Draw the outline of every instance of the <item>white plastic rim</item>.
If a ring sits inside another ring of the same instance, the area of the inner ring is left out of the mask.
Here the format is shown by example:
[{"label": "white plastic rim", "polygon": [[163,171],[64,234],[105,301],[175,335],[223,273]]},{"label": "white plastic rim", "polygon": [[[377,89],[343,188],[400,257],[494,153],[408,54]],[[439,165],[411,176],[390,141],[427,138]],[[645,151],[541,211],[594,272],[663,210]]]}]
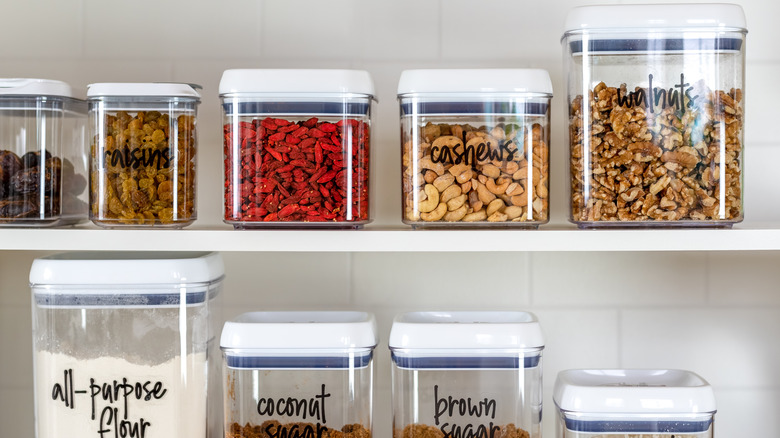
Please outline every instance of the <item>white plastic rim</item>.
[{"label": "white plastic rim", "polygon": [[536,316],[529,312],[511,311],[484,311],[480,312],[461,311],[457,312],[412,312],[399,315],[394,319],[390,333],[389,346],[392,350],[402,350],[409,355],[426,355],[437,352],[444,354],[462,353],[467,355],[469,351],[479,350],[487,354],[492,350],[540,349],[544,347],[543,335]]},{"label": "white plastic rim", "polygon": [[619,31],[636,32],[644,29],[695,30],[708,29],[741,30],[746,31],[746,20],[742,7],[735,4],[712,3],[708,4],[640,4],[585,6],[572,8],[567,15],[563,33],[581,31]]},{"label": "white plastic rim", "polygon": [[547,95],[552,96],[553,91],[549,73],[541,69],[423,69],[419,70],[407,70],[402,72],[398,86],[398,97],[414,94],[425,94],[429,93],[454,95],[461,94],[523,93]]},{"label": "white plastic rim", "polygon": [[200,99],[200,95],[193,85],[181,83],[94,83],[88,85],[87,92],[88,99],[92,99],[104,97],[162,97],[183,98]]},{"label": "white plastic rim", "polygon": [[310,95],[315,98],[321,95],[363,95],[372,97],[376,94],[371,76],[367,71],[359,70],[317,69],[231,69],[223,72],[219,87],[220,96],[239,97],[243,94],[266,94],[278,96],[300,97]]},{"label": "white plastic rim", "polygon": [[[132,286],[154,285],[158,286],[209,283],[219,280],[224,276],[224,266],[220,253],[144,252],[73,252],[35,259],[30,270],[29,280],[32,287],[43,287],[50,286],[47,293],[56,294],[106,294],[105,288],[87,286],[116,286],[122,294],[148,294],[150,291]],[[82,288],[65,287],[59,288],[55,286],[86,286]],[[125,285],[127,291],[118,288]]]},{"label": "white plastic rim", "polygon": [[64,82],[55,80],[27,78],[0,78],[0,96],[10,95],[17,96],[53,96],[74,98],[74,94],[70,85]]},{"label": "white plastic rim", "polygon": [[[372,313],[347,311],[306,311],[296,312],[252,312],[243,314],[224,324],[220,344],[221,349],[256,350],[259,354],[264,352],[278,354],[295,351],[299,354],[307,354],[306,349],[313,355],[321,355],[328,350],[360,349],[374,348],[378,342],[375,317]],[[244,354],[252,354],[249,350]]]},{"label": "white plastic rim", "polygon": [[715,399],[713,389],[706,380],[693,372],[681,370],[619,369],[606,369],[604,370],[567,370],[559,373],[554,386],[553,400],[558,408],[565,412],[588,414],[604,414],[606,419],[609,414],[636,414],[646,420],[648,414],[699,414],[714,413],[716,409]]}]

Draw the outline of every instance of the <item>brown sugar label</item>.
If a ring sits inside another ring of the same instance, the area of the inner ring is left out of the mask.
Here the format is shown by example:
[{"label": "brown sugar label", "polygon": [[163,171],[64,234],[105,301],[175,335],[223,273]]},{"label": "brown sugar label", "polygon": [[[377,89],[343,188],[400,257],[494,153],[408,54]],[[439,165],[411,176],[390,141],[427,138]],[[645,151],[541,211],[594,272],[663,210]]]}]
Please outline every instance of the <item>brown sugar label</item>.
[{"label": "brown sugar label", "polygon": [[494,420],[496,416],[497,403],[495,399],[488,398],[474,399],[470,397],[460,397],[440,394],[438,385],[434,385],[434,423],[443,434],[445,438],[501,438],[502,426],[497,425],[491,420],[487,424],[481,423],[477,424],[461,421],[465,419],[487,419]]}]

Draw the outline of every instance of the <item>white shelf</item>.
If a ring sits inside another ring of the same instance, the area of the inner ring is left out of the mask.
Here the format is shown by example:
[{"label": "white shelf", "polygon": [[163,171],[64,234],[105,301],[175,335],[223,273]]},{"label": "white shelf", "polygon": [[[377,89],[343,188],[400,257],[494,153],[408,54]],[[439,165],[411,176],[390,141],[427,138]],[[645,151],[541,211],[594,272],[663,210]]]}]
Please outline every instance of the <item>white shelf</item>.
[{"label": "white shelf", "polygon": [[624,229],[579,230],[567,225],[546,226],[536,230],[412,230],[408,228],[371,227],[361,230],[236,230],[226,226],[192,227],[180,230],[105,230],[90,226],[61,229],[0,229],[0,250],[48,250],[61,251],[84,250],[120,250],[124,251],[147,250],[287,252],[462,252],[499,251],[531,252],[538,251],[715,251],[780,250],[780,223],[754,224],[741,224],[731,229]]}]

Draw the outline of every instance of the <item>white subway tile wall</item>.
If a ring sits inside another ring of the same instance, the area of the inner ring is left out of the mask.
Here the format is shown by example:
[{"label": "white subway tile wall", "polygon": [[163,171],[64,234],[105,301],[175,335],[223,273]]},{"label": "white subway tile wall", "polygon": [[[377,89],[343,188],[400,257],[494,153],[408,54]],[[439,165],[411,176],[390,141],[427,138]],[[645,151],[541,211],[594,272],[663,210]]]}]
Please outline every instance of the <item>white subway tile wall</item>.
[{"label": "white subway tile wall", "polygon": [[[558,370],[582,367],[677,367],[695,370],[714,383],[718,399],[717,436],[772,436],[780,427],[780,343],[780,274],[778,253],[432,253],[422,254],[290,254],[226,253],[227,277],[223,299],[226,318],[248,310],[299,309],[361,309],[376,313],[382,339],[376,356],[375,433],[378,438],[391,438],[389,354],[386,341],[393,315],[404,311],[440,309],[524,309],[538,313],[546,336],[544,437],[554,436],[554,407],[549,396]],[[552,112],[552,224],[566,222],[563,76],[559,41],[566,11],[586,1],[346,0],[263,0],[135,2],[108,0],[3,1],[4,25],[0,27],[0,77],[43,77],[64,80],[83,90],[91,82],[128,81],[187,81],[204,85],[199,122],[199,225],[221,224],[222,184],[221,112],[216,88],[222,71],[231,67],[356,68],[369,70],[375,80],[379,104],[375,107],[372,144],[375,224],[400,227],[399,125],[395,89],[401,71],[408,68],[541,67],[549,70],[556,90]],[[745,202],[748,221],[780,221],[775,163],[780,163],[780,147],[772,108],[780,95],[780,55],[774,50],[780,31],[772,20],[780,11],[780,4],[756,0],[741,1],[748,19]],[[30,438],[34,435],[29,287],[26,273],[33,258],[43,252],[1,252],[0,267],[0,436]]]}]

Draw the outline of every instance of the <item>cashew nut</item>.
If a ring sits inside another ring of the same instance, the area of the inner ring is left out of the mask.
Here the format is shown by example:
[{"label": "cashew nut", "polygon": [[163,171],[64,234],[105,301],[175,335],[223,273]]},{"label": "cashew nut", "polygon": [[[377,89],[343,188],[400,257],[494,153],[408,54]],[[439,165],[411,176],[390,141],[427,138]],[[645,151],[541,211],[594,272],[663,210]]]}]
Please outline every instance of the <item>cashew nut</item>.
[{"label": "cashew nut", "polygon": [[447,204],[442,202],[432,211],[428,213],[421,213],[420,217],[422,220],[430,222],[433,221],[437,221],[441,219],[445,215],[447,211]]},{"label": "cashew nut", "polygon": [[506,173],[511,175],[518,171],[519,169],[519,164],[514,161],[510,161],[506,163],[505,167],[505,171]]},{"label": "cashew nut", "polygon": [[445,174],[445,168],[443,163],[433,163],[429,157],[423,157],[418,161],[420,169],[429,169],[435,172],[439,175]]},{"label": "cashew nut", "polygon": [[528,205],[528,196],[527,194],[524,194],[520,195],[512,196],[511,199],[512,204],[519,207],[524,207]]},{"label": "cashew nut", "polygon": [[464,222],[469,222],[484,221],[487,217],[487,215],[484,209],[482,209],[466,215],[465,215],[463,219],[461,220]]},{"label": "cashew nut", "polygon": [[483,205],[483,202],[479,200],[479,199],[478,195],[476,191],[471,191],[468,195],[470,207],[475,211],[482,209]]},{"label": "cashew nut", "polygon": [[451,222],[455,222],[459,221],[464,218],[467,212],[468,208],[466,204],[464,204],[455,210],[447,212],[442,219],[445,221]]},{"label": "cashew nut", "polygon": [[448,210],[453,211],[460,208],[461,206],[465,205],[467,200],[468,200],[468,195],[466,194],[461,194],[461,195],[448,201],[447,203],[448,207]]},{"label": "cashew nut", "polygon": [[451,135],[443,136],[437,138],[433,141],[432,146],[441,149],[444,147],[451,148],[449,149],[453,150],[458,147],[463,145],[463,142],[457,137]]},{"label": "cashew nut", "polygon": [[488,190],[495,195],[500,195],[504,193],[510,184],[510,180],[506,180],[502,178],[497,178],[496,180],[488,179],[485,185]]},{"label": "cashew nut", "polygon": [[478,174],[477,180],[482,184],[486,184],[486,183],[488,179],[486,175],[480,174],[479,176]]},{"label": "cashew nut", "polygon": [[433,182],[437,177],[438,179],[438,174],[435,172],[431,170],[426,170],[423,178],[425,182],[429,184]]},{"label": "cashew nut", "polygon": [[[517,181],[523,181],[528,179],[529,169],[526,162],[526,166],[522,167],[516,172],[512,176],[512,178]],[[533,185],[538,185],[541,175],[541,171],[536,167],[531,173],[532,177]]]},{"label": "cashew nut", "polygon": [[514,182],[509,185],[505,191],[506,194],[510,196],[515,196],[523,194],[525,190],[521,184]]},{"label": "cashew nut", "polygon": [[492,164],[487,164],[483,166],[481,170],[482,174],[490,178],[498,178],[500,175],[501,171],[499,168]]},{"label": "cashew nut", "polygon": [[473,170],[472,172],[471,167],[465,164],[458,164],[450,167],[448,170],[452,175],[454,175],[458,183],[462,184],[471,179],[473,175]]},{"label": "cashew nut", "polygon": [[498,140],[502,140],[506,138],[506,134],[503,128],[499,126],[496,126],[491,130],[490,135],[493,137],[497,138]]},{"label": "cashew nut", "polygon": [[498,211],[497,211],[491,215],[488,216],[487,219],[488,222],[503,222],[507,220],[508,216],[505,214]]},{"label": "cashew nut", "polygon": [[461,189],[464,194],[468,193],[471,189],[472,185],[470,180],[461,184]]},{"label": "cashew nut", "polygon": [[540,198],[546,199],[548,196],[547,180],[543,181],[539,181],[541,182],[536,186],[536,193],[539,197]]},{"label": "cashew nut", "polygon": [[506,207],[503,200],[499,199],[495,199],[489,203],[486,209],[486,214],[489,216],[493,215],[493,213],[503,210]]},{"label": "cashew nut", "polygon": [[427,196],[426,200],[419,202],[418,208],[420,212],[425,213],[430,212],[437,208],[439,204],[439,193],[437,189],[431,184],[425,184],[424,191]]},{"label": "cashew nut", "polygon": [[454,183],[455,178],[452,174],[446,173],[433,180],[435,181],[431,182],[438,191],[442,192],[448,187]]},{"label": "cashew nut", "polygon": [[509,206],[504,209],[504,214],[506,214],[508,219],[511,220],[515,219],[523,215],[523,207],[520,207],[512,205],[513,206]]},{"label": "cashew nut", "polygon": [[490,192],[484,184],[478,184],[476,190],[480,201],[484,204],[488,204],[497,197],[496,195]]},{"label": "cashew nut", "polygon": [[456,197],[460,196],[462,194],[461,190],[459,186],[453,184],[446,188],[444,192],[441,193],[440,201],[445,203]]}]

